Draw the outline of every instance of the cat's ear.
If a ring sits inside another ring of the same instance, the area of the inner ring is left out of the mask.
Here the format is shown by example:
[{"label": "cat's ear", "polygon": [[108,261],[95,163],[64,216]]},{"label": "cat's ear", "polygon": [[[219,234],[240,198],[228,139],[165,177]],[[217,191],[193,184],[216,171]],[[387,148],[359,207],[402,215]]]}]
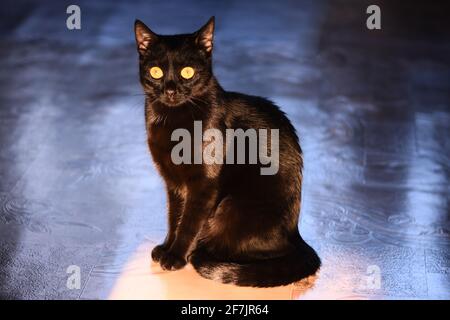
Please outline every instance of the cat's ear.
[{"label": "cat's ear", "polygon": [[135,27],[134,25],[135,32],[135,36],[137,48],[139,53],[142,55],[148,50],[152,43],[156,41],[157,37],[157,35],[148,28],[144,23],[139,20],[135,20]]},{"label": "cat's ear", "polygon": [[205,52],[209,54],[212,52],[213,46],[214,27],[215,23],[215,18],[216,17],[212,16],[205,25],[201,28],[195,33],[196,37],[196,42]]}]

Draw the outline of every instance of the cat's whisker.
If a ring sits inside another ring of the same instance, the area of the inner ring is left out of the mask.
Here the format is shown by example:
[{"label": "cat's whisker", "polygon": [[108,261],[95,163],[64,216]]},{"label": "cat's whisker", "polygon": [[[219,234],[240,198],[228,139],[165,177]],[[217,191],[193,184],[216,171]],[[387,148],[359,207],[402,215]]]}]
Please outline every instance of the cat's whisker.
[{"label": "cat's whisker", "polygon": [[[192,99],[193,97],[189,99],[189,101],[192,105],[194,107],[201,112],[203,112],[203,111],[199,105],[194,101]],[[192,110],[191,108],[191,112],[194,122],[195,120],[195,118]]]},{"label": "cat's whisker", "polygon": [[147,96],[147,94],[143,93],[130,93],[126,95],[130,96]]},{"label": "cat's whisker", "polygon": [[208,101],[205,99],[204,99],[197,97],[192,97],[192,99],[196,100],[205,104],[207,104],[210,102]]},{"label": "cat's whisker", "polygon": [[[190,100],[192,104],[193,102],[194,106],[195,106],[201,111],[203,111],[200,105],[199,106],[199,102],[205,104],[208,104],[208,101],[195,97],[191,97]],[[196,102],[197,100],[198,102]]]},{"label": "cat's whisker", "polygon": [[137,111],[138,109],[142,109],[142,101],[138,101],[130,105],[127,104],[128,107],[134,111]]},{"label": "cat's whisker", "polygon": [[195,97],[191,97],[193,98],[200,101],[205,102],[205,103],[209,101],[208,100],[202,97],[194,96]]},{"label": "cat's whisker", "polygon": [[[191,108],[189,108],[190,113],[193,121],[195,121],[195,117]],[[191,106],[194,106],[195,108],[195,103],[190,99],[187,100],[193,105]]]}]

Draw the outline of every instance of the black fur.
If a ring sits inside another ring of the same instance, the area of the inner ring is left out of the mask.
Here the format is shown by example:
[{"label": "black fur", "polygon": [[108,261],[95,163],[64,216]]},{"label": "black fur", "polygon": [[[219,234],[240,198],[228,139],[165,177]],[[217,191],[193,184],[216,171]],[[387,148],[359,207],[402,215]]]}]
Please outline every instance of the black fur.
[{"label": "black fur", "polygon": [[[135,32],[139,55],[140,78],[146,97],[145,111],[149,147],[154,161],[166,184],[168,203],[169,230],[164,243],[154,248],[152,258],[160,263],[163,269],[172,270],[181,268],[189,261],[202,276],[224,282],[244,286],[268,287],[288,284],[314,274],[320,266],[320,260],[314,250],[303,241],[298,230],[302,176],[302,153],[295,130],[283,112],[271,102],[262,98],[223,90],[212,73],[212,41],[214,26],[214,17],[200,30],[192,34],[169,36],[157,35],[138,20],[135,24]],[[178,142],[171,141],[171,133],[178,128],[185,128],[193,134],[194,120],[202,121],[203,129],[216,128],[225,133],[225,129],[279,129],[279,171],[274,175],[260,175],[261,164],[174,164],[171,160],[171,150]],[[180,69],[186,66],[192,67],[196,72],[192,79],[186,80],[179,76]],[[164,72],[162,79],[153,79],[147,71],[153,66],[159,66]]]}]

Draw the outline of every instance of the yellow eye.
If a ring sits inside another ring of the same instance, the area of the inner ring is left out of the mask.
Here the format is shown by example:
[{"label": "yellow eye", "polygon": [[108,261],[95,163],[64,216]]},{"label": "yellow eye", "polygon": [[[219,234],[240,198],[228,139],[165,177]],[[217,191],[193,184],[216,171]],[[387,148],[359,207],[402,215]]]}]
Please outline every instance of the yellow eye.
[{"label": "yellow eye", "polygon": [[152,78],[157,79],[159,79],[163,77],[163,72],[161,68],[154,66],[156,67],[151,67],[149,71]]},{"label": "yellow eye", "polygon": [[195,72],[193,68],[191,67],[184,67],[181,71],[180,73],[183,78],[186,79],[190,79],[194,76]]}]

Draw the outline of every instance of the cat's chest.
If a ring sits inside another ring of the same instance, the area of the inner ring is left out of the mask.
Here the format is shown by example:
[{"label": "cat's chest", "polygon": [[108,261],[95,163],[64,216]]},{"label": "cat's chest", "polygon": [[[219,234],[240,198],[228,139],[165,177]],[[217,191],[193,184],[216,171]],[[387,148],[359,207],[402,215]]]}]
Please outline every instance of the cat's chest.
[{"label": "cat's chest", "polygon": [[[150,125],[148,129],[148,144],[151,152],[156,161],[165,161],[167,157],[170,157],[171,152],[174,147],[177,143],[172,137],[175,129],[161,126],[154,125]],[[179,128],[183,130],[188,130],[185,128]]]},{"label": "cat's chest", "polygon": [[180,113],[176,119],[170,119],[166,121],[151,123],[147,121],[147,127],[148,143],[153,156],[165,161],[168,160],[166,156],[170,156],[175,146],[180,144],[180,141],[185,147],[185,149],[190,149],[194,147],[194,141],[202,140],[203,134],[205,130],[211,127],[211,122],[200,118],[191,119],[187,115]]},{"label": "cat's chest", "polygon": [[[176,130],[182,131],[190,136],[193,134],[193,130],[189,125],[181,128],[171,128],[155,126],[150,126],[148,129],[148,143],[151,154],[158,170],[165,180],[177,184],[182,183],[186,183],[204,175],[204,165],[195,164],[190,161],[180,163],[179,158],[179,152],[176,152],[178,146],[179,148],[182,139],[186,139],[187,135],[185,135],[180,141],[180,135],[177,135]],[[186,148],[183,152],[193,153],[191,144],[189,147],[186,143]],[[184,142],[190,142],[189,139]]]}]

